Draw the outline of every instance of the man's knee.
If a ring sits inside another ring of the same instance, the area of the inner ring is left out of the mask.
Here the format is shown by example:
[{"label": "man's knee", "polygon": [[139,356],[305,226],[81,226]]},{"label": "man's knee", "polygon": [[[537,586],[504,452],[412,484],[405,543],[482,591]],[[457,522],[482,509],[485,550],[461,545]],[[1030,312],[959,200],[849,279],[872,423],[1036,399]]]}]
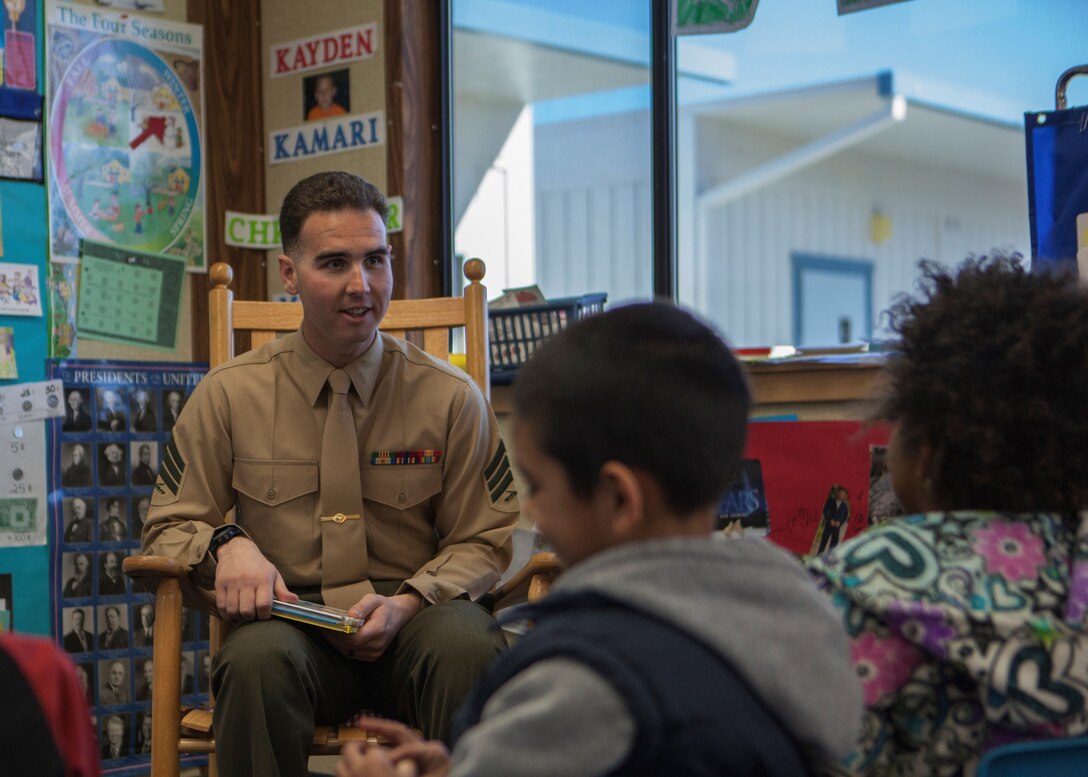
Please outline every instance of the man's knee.
[{"label": "man's knee", "polygon": [[406,648],[429,659],[430,663],[440,664],[452,660],[462,666],[487,665],[506,645],[505,639],[490,614],[482,607],[466,600],[454,600],[431,605],[422,610],[409,624],[404,633]]},{"label": "man's knee", "polygon": [[223,682],[229,677],[229,683],[266,682],[272,678],[277,682],[289,682],[291,677],[298,674],[298,669],[303,663],[306,636],[298,629],[291,625],[278,620],[247,622],[234,628],[222,646],[215,654],[212,667],[212,688],[217,694]]}]

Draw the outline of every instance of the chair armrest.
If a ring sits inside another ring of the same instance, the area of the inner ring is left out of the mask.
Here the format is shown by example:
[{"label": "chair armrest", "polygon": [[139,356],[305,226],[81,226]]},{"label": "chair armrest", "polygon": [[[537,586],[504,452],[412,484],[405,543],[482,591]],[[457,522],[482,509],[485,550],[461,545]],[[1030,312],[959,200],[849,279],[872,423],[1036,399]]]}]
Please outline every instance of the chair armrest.
[{"label": "chair armrest", "polygon": [[163,556],[138,555],[125,557],[122,563],[122,569],[127,576],[136,579],[165,576],[179,577],[185,572],[175,558]]},{"label": "chair armrest", "polygon": [[180,588],[184,604],[189,607],[200,610],[214,617],[218,617],[214,593],[194,585],[187,570],[174,558],[163,556],[141,556],[127,556],[122,562],[122,569],[125,575],[140,583],[148,592],[155,593],[161,581],[165,579],[176,579]]},{"label": "chair armrest", "polygon": [[562,570],[558,557],[554,553],[542,552],[533,555],[525,565],[492,593],[495,611],[509,606],[527,601],[534,602],[542,598],[548,591],[552,583]]}]

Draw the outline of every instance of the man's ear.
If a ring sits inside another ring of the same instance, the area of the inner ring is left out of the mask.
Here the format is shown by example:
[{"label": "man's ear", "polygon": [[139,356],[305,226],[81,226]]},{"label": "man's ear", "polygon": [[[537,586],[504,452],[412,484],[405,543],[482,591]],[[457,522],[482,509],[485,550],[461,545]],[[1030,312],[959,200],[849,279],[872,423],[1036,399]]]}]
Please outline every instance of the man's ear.
[{"label": "man's ear", "polygon": [[605,463],[601,469],[598,482],[598,491],[599,507],[607,512],[613,536],[619,539],[628,539],[636,536],[642,526],[645,512],[645,496],[642,482],[637,473],[627,465],[613,460]]},{"label": "man's ear", "polygon": [[285,292],[291,295],[295,295],[298,293],[295,268],[293,260],[285,254],[281,254],[278,259],[280,276]]}]

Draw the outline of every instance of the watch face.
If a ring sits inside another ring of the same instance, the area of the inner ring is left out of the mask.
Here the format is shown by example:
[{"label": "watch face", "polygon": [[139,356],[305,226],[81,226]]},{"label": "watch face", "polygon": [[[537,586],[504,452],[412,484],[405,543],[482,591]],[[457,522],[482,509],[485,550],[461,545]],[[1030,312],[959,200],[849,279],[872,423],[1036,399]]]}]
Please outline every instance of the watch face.
[{"label": "watch face", "polygon": [[231,539],[244,533],[236,526],[232,525],[217,529],[213,534],[212,540],[210,541],[208,551],[215,559],[215,554],[219,547]]}]

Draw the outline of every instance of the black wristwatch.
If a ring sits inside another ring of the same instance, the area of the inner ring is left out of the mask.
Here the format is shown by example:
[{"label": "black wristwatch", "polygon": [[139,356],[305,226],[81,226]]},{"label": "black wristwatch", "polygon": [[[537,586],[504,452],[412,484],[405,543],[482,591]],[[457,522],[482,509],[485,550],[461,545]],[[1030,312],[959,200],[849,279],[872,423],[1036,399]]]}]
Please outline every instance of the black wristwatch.
[{"label": "black wristwatch", "polygon": [[244,536],[244,532],[235,524],[228,524],[215,529],[208,546],[208,553],[217,561],[217,552],[220,547],[232,539],[239,536]]}]

